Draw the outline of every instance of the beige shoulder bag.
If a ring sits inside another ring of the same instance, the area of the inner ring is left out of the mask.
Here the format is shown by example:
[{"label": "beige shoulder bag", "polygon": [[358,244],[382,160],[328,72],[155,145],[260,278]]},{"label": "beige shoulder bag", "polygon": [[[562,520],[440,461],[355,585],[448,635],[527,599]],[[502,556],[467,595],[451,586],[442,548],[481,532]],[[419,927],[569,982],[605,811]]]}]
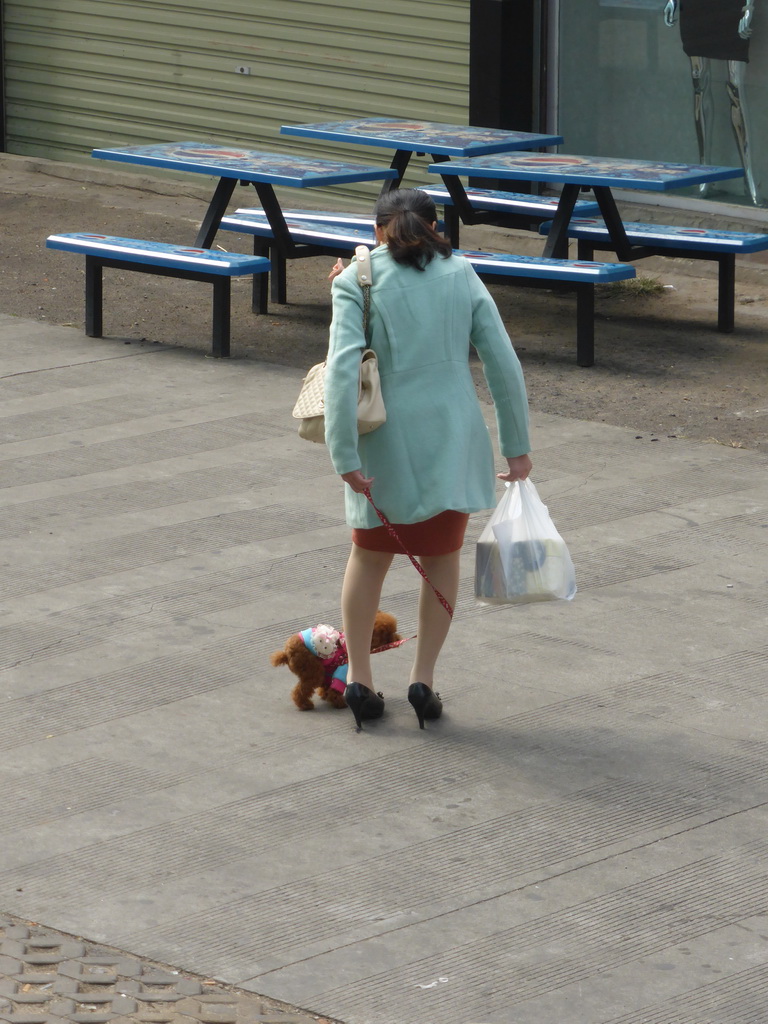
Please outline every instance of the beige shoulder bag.
[{"label": "beige shoulder bag", "polygon": [[[326,366],[324,362],[312,367],[304,379],[292,416],[300,421],[298,432],[303,439],[319,443],[325,443],[324,404],[324,382]],[[365,349],[362,353],[360,368],[358,404],[358,430],[360,434],[370,433],[386,422],[386,413],[382,397],[377,358],[373,349]],[[372,285],[370,250],[362,245],[355,249],[358,280],[363,291],[363,331],[367,334],[370,304],[370,289]]]}]

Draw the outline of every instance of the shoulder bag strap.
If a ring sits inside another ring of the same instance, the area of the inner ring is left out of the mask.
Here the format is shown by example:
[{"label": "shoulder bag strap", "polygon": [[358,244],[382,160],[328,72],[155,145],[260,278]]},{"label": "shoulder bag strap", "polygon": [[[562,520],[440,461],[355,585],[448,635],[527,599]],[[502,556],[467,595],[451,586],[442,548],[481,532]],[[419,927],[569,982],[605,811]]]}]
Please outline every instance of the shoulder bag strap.
[{"label": "shoulder bag strap", "polygon": [[357,275],[358,281],[362,289],[363,295],[363,331],[367,332],[369,318],[370,304],[370,289],[372,285],[372,272],[370,254],[368,246],[360,245],[355,248]]}]

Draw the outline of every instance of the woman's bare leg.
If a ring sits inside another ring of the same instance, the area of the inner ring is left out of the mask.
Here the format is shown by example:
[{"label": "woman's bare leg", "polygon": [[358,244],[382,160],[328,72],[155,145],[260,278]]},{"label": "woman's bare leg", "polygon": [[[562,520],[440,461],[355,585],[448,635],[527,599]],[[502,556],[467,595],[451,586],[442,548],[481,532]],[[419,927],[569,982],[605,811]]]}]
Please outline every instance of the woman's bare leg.
[{"label": "woman's bare leg", "polygon": [[366,550],[353,543],[345,573],[341,596],[343,626],[349,659],[348,682],[356,682],[373,689],[370,647],[376,613],[379,609],[382,586],[393,558],[392,554]]},{"label": "woman's bare leg", "polygon": [[[420,682],[433,687],[435,665],[450,628],[451,618],[427,582],[422,580],[419,601],[418,630],[414,663],[409,682]],[[455,607],[459,586],[461,549],[446,555],[420,557],[420,563],[430,580],[451,606]]]}]

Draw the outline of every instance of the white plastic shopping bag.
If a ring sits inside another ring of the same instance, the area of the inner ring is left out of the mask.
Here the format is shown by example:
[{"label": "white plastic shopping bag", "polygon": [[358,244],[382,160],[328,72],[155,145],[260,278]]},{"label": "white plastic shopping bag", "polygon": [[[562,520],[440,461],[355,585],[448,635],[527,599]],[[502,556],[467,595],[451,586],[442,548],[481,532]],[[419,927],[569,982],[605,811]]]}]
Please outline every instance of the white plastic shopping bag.
[{"label": "white plastic shopping bag", "polygon": [[559,599],[571,600],[576,594],[575,571],[567,546],[558,532],[533,483],[528,480],[509,484],[477,542],[476,559],[475,595],[479,602],[485,604],[514,604]]}]

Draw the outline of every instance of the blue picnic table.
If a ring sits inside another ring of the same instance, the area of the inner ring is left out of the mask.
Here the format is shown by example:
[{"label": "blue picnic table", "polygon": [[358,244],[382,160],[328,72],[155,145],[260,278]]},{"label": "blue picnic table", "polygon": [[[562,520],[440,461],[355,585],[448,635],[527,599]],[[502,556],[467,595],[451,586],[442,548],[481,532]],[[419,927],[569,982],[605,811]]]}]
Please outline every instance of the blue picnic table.
[{"label": "blue picnic table", "polygon": [[323,253],[324,249],[308,252],[308,246],[297,246],[293,242],[274,188],[280,186],[301,189],[396,178],[396,172],[390,168],[369,166],[287,153],[264,152],[230,145],[185,141],[136,146],[96,149],[91,153],[95,158],[214,176],[219,180],[202,222],[195,242],[196,246],[208,248],[213,240],[238,181],[254,186],[274,234],[275,244],[283,257],[290,258]]},{"label": "blue picnic table", "polygon": [[645,254],[629,241],[612,192],[614,188],[659,192],[665,192],[703,183],[744,176],[741,168],[561,154],[524,152],[455,159],[430,165],[428,171],[441,176],[456,205],[461,207],[468,202],[460,177],[492,177],[500,179],[532,181],[563,184],[556,214],[548,230],[544,253],[545,257],[566,258],[568,249],[568,228],[579,193],[590,188],[598,204],[618,259],[626,262]]},{"label": "blue picnic table", "polygon": [[[543,258],[564,259],[568,254],[569,238],[577,239],[579,260],[592,260],[596,249],[612,251],[623,264],[651,256],[664,256],[713,261],[718,264],[718,329],[727,332],[734,330],[736,254],[768,250],[768,234],[706,229],[684,229],[679,226],[623,222],[613,192],[615,188],[658,193],[744,176],[743,168],[550,153],[507,153],[435,163],[429,167],[429,172],[440,175],[456,205],[467,199],[460,178],[486,175],[509,180],[522,180],[563,184],[554,218],[539,228],[547,237],[543,252]],[[573,217],[578,195],[589,188],[593,194],[603,219]],[[586,346],[581,358],[581,365],[590,365],[591,355]]]},{"label": "blue picnic table", "polygon": [[396,150],[390,167],[397,172],[397,178],[386,181],[382,191],[399,187],[413,153],[429,154],[437,161],[455,157],[472,157],[552,146],[563,142],[562,136],[545,133],[534,133],[476,126],[457,125],[423,120],[400,119],[381,116],[315,123],[281,126],[281,133],[327,141],[365,145]]}]

